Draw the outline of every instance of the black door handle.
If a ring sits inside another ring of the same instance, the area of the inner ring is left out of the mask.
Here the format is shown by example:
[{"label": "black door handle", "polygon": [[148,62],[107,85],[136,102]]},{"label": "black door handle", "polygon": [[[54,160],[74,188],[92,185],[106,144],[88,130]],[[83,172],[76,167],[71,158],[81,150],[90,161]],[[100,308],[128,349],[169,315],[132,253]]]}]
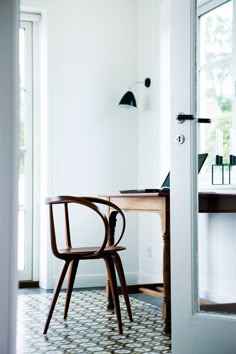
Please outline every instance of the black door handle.
[{"label": "black door handle", "polygon": [[[194,115],[190,114],[179,113],[177,117],[175,118],[177,119],[179,123],[184,123],[186,119],[187,120],[193,120],[195,119]],[[207,118],[198,118],[197,121],[199,123],[211,123],[211,119]]]},{"label": "black door handle", "polygon": [[198,118],[198,123],[211,123],[211,119],[207,118]]},{"label": "black door handle", "polygon": [[184,120],[194,120],[194,116],[190,114],[179,113],[176,119],[177,119],[179,123],[182,123],[186,121]]}]

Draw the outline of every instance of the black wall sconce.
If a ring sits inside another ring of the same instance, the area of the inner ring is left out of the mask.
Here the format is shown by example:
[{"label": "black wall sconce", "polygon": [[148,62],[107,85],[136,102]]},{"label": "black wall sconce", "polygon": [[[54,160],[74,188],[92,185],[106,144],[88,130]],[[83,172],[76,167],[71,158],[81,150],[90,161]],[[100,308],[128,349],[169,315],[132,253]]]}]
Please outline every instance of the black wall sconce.
[{"label": "black wall sconce", "polygon": [[121,108],[128,109],[137,108],[137,105],[135,97],[132,91],[132,90],[135,86],[135,85],[140,83],[144,84],[146,88],[150,87],[151,83],[151,79],[149,78],[147,78],[143,81],[137,81],[132,84],[129,88],[129,92],[128,90],[121,99],[119,103],[119,105]]}]

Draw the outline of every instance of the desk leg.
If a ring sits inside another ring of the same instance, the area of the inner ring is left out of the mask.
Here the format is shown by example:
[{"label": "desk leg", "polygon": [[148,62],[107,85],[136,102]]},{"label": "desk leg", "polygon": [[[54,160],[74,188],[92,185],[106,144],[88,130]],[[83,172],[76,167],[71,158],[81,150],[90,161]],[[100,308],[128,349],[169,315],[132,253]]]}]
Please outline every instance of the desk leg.
[{"label": "desk leg", "polygon": [[[113,245],[115,240],[114,239],[116,223],[116,219],[117,213],[116,211],[112,211],[109,216],[109,222],[110,232],[108,242],[108,246]],[[107,304],[107,308],[108,310],[112,310],[114,309],[114,305],[112,297],[111,289],[108,278],[107,280],[106,288]]]},{"label": "desk leg", "polygon": [[164,322],[163,330],[164,334],[169,335],[171,334],[171,293],[170,266],[171,262],[170,255],[170,215],[169,200],[166,200],[166,218],[164,224],[162,225],[163,237],[163,280],[164,292],[163,301],[162,314]]}]

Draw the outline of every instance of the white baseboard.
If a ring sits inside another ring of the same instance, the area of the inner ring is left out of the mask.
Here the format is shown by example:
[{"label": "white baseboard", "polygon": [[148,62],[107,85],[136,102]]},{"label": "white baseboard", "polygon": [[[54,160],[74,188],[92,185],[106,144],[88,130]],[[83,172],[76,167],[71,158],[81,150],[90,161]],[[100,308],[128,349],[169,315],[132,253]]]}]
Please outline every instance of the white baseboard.
[{"label": "white baseboard", "polygon": [[[99,274],[95,275],[91,274],[81,275],[80,273],[75,279],[74,289],[75,288],[82,288],[99,287],[103,287],[106,285],[107,279],[107,275],[105,274]],[[155,278],[157,277],[150,276],[146,274],[132,273],[126,273],[126,279],[127,285],[139,284],[152,283],[160,283],[163,281],[160,279]],[[50,289],[54,288],[58,281],[58,278],[54,277],[53,281],[53,285],[46,289]],[[66,289],[67,280],[67,278],[63,284],[62,289]],[[45,287],[40,284],[40,287],[46,288]],[[119,285],[119,280],[118,283]]]},{"label": "white baseboard", "polygon": [[[99,274],[95,275],[91,274],[81,275],[81,274],[75,278],[75,281],[74,288],[84,288],[103,287],[106,285],[107,279],[107,275],[105,274]],[[126,281],[127,285],[151,283],[162,283],[162,279],[159,279],[155,277],[147,275],[148,274],[130,273],[126,273],[125,278],[126,276]],[[48,289],[53,289],[57,283],[59,279],[55,278],[53,280],[53,285],[49,287],[46,288]],[[66,279],[63,284],[62,289],[66,289],[67,279]],[[45,288],[41,283],[39,287]],[[119,280],[118,283],[119,285]]]},{"label": "white baseboard", "polygon": [[[99,287],[103,287],[106,285],[107,279],[107,275],[105,274],[100,274],[95,275],[91,274],[81,275],[81,274],[75,278],[74,288],[82,288]],[[126,273],[126,281],[128,285],[135,284],[137,284],[139,280],[139,275],[136,273]],[[50,289],[54,288],[58,281],[58,278],[54,277],[53,281],[53,285],[46,289]],[[67,285],[67,277],[63,284],[62,289],[65,289]],[[40,287],[44,288],[40,283]],[[118,283],[119,285],[119,280]]]},{"label": "white baseboard", "polygon": [[[87,276],[80,276],[75,279],[75,283],[74,287],[77,288],[97,287],[101,287],[105,286],[107,281],[107,276],[105,275],[95,276],[91,275],[89,276],[85,275]],[[136,284],[138,280],[138,274],[126,274],[126,281],[127,285],[132,284]],[[119,280],[117,279],[118,284],[119,284]]]}]

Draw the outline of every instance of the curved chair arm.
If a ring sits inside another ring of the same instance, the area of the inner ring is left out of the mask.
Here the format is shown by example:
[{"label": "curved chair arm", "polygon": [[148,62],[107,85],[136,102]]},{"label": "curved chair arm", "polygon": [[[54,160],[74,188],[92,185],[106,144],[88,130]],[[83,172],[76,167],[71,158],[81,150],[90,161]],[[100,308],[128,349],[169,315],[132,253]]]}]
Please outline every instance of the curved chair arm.
[{"label": "curved chair arm", "polygon": [[50,209],[50,224],[51,244],[52,250],[55,256],[62,259],[60,252],[58,251],[56,239],[53,210],[53,205],[60,204],[64,204],[65,208],[66,235],[66,243],[67,249],[71,248],[70,230],[69,221],[68,208],[68,204],[74,203],[82,205],[91,209],[95,211],[100,217],[103,223],[105,231],[104,234],[104,238],[102,243],[100,247],[95,251],[89,251],[84,253],[82,257],[96,257],[100,255],[107,245],[109,233],[109,223],[107,218],[105,214],[99,209],[97,205],[93,203],[93,201],[83,197],[65,196],[57,196],[53,197],[47,197],[45,203],[49,205]]},{"label": "curved chair arm", "polygon": [[117,246],[120,242],[124,234],[125,229],[126,225],[126,220],[123,211],[115,204],[105,199],[99,198],[97,197],[84,196],[80,197],[83,198],[89,201],[94,203],[101,204],[105,205],[111,208],[115,211],[121,216],[122,222],[122,226],[118,240],[111,246]]}]

